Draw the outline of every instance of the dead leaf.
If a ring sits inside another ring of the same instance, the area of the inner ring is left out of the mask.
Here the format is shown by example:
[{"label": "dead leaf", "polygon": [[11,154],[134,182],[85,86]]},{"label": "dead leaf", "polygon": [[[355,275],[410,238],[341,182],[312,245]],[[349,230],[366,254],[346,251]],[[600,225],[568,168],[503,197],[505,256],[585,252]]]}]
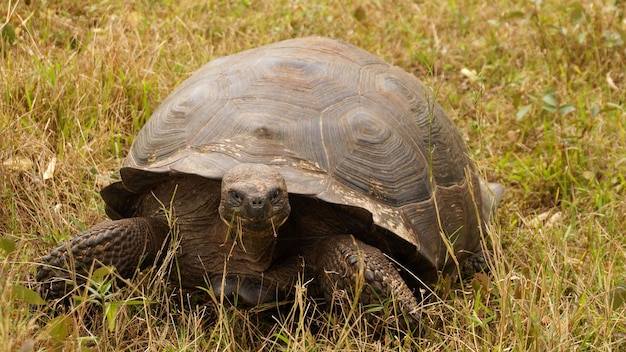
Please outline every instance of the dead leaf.
[{"label": "dead leaf", "polygon": [[12,171],[28,171],[32,168],[33,164],[33,162],[29,159],[21,157],[14,157],[16,158],[11,158],[7,160],[2,163],[4,167],[6,167]]},{"label": "dead leaf", "polygon": [[48,165],[43,175],[43,179],[44,181],[53,178],[56,165],[57,159],[56,157],[53,157],[48,164]]}]

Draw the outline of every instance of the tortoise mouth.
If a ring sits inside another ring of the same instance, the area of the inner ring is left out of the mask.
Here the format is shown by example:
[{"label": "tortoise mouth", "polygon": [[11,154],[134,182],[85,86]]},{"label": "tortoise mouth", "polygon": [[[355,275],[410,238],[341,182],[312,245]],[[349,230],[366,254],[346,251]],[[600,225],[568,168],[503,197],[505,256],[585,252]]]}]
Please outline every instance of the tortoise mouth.
[{"label": "tortoise mouth", "polygon": [[286,214],[280,213],[267,217],[249,217],[241,216],[241,214],[235,214],[233,221],[228,222],[226,218],[222,220],[226,223],[237,227],[241,227],[244,232],[265,233],[270,232],[277,233],[279,228],[286,222],[287,218]]},{"label": "tortoise mouth", "polygon": [[239,218],[240,222],[243,228],[255,232],[264,232],[275,227],[272,224],[271,218],[265,219],[251,219]]}]

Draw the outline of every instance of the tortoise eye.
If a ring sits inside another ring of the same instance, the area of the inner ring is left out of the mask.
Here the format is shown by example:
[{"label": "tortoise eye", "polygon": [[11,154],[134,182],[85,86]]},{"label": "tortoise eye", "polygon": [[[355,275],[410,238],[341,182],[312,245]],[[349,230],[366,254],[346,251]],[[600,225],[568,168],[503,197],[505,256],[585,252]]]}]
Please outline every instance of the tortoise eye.
[{"label": "tortoise eye", "polygon": [[231,190],[228,194],[230,204],[234,206],[239,206],[243,203],[244,197],[241,193],[235,190]]},{"label": "tortoise eye", "polygon": [[270,200],[273,205],[279,205],[282,199],[282,191],[279,189],[273,189],[270,193]]}]

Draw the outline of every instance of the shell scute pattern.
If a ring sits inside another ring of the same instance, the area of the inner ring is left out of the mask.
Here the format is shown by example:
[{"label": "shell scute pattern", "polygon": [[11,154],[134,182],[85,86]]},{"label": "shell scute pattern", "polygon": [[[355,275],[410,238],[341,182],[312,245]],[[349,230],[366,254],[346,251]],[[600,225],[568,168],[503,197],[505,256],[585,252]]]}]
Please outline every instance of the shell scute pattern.
[{"label": "shell scute pattern", "polygon": [[324,201],[360,207],[370,211],[375,222],[425,251],[436,261],[441,261],[441,233],[455,232],[440,227],[433,217],[443,213],[455,224],[464,222],[476,212],[438,202],[443,207],[434,211],[436,194],[444,198],[448,188],[456,188],[465,202],[469,183],[478,185],[478,175],[473,171],[466,175],[466,168],[473,168],[456,128],[416,78],[362,50],[341,42],[320,38],[307,38],[274,44],[211,61],[178,87],[157,111],[137,138],[125,167],[160,173],[189,173],[219,180],[227,170],[241,163],[258,163],[272,165],[284,175],[290,192],[314,196]]}]

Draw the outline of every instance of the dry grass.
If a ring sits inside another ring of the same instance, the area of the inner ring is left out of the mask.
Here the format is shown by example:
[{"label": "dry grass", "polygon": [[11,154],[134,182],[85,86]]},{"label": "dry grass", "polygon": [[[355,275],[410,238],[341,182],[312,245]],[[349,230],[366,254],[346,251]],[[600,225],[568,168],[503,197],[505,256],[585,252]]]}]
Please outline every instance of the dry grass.
[{"label": "dry grass", "polygon": [[[622,1],[596,0],[567,4],[551,0],[526,2],[454,0],[441,2],[381,1],[311,3],[297,0],[245,1],[69,1],[12,0],[2,3],[0,57],[0,350],[286,350],[386,350],[390,349],[463,350],[617,350],[626,348],[626,188],[626,6]],[[308,314],[316,308],[301,298],[282,315],[187,304],[184,297],[172,298],[162,285],[146,276],[121,291],[106,290],[106,280],[99,284],[101,306],[81,304],[55,319],[43,305],[30,310],[28,304],[38,301],[22,288],[33,281],[34,261],[68,236],[105,218],[98,190],[114,176],[137,131],[166,95],[194,70],[212,58],[283,39],[314,34],[343,38],[417,75],[437,93],[438,100],[461,129],[474,156],[487,178],[504,184],[508,189],[490,239],[496,253],[492,280],[441,292],[442,299],[425,308],[435,328],[420,338],[385,333],[377,337],[358,319],[337,320],[324,314]]]}]

